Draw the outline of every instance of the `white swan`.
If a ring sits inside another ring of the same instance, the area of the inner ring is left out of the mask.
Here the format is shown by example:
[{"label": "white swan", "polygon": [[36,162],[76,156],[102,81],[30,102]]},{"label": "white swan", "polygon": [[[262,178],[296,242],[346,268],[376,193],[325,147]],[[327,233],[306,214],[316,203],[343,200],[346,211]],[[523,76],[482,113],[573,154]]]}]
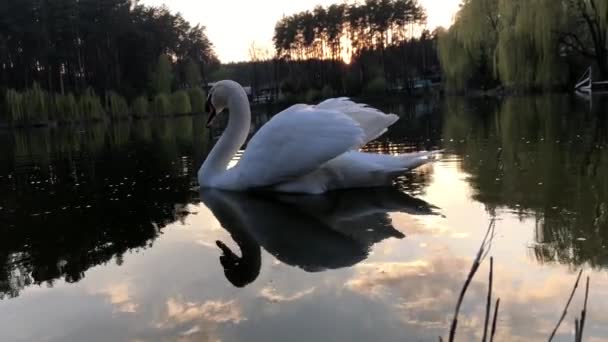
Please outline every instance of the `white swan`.
[{"label": "white swan", "polygon": [[237,82],[226,80],[215,83],[209,93],[206,109],[209,113],[208,128],[216,115],[227,108],[230,114],[227,128],[197,173],[200,187],[239,191],[261,188],[281,192],[318,194],[337,189],[388,186],[395,177],[408,170],[426,163],[434,152],[424,152],[396,155],[386,155],[358,152],[360,147],[383,134],[387,128],[398,120],[398,116],[384,113],[363,104],[357,104],[345,98],[329,99],[317,105],[296,104],[274,116],[253,136],[237,165],[227,170],[228,164],[247,139],[251,123],[251,114],[247,96],[243,88]]}]

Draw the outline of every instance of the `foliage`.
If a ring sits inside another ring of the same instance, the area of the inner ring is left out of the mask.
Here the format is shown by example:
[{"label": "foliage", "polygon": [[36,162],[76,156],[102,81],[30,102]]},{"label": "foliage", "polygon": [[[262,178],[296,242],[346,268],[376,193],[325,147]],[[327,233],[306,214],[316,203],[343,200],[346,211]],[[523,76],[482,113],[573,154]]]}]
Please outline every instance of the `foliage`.
[{"label": "foliage", "polygon": [[322,88],[321,93],[321,97],[326,99],[334,96],[334,91],[331,87],[331,86],[327,84]]},{"label": "foliage", "polygon": [[114,91],[110,91],[106,93],[105,101],[105,105],[107,113],[111,115],[111,117],[116,118],[123,118],[128,116],[130,109],[127,102],[124,97],[121,96]]},{"label": "foliage", "polygon": [[204,91],[199,87],[196,87],[188,89],[188,93],[191,106],[191,111],[194,113],[200,113],[204,112],[205,103],[206,99],[206,95]]},{"label": "foliage", "polygon": [[422,6],[415,0],[367,0],[363,3],[332,5],[328,7],[317,6],[313,11],[304,11],[285,17],[276,23],[273,40],[279,63],[267,74],[282,75],[281,80],[287,80],[305,91],[312,88],[321,89],[327,84],[338,93],[360,91],[362,85],[381,75],[392,86],[408,83],[408,79],[419,76],[429,76],[438,73],[438,61],[436,57],[435,35],[427,31],[419,32],[426,19],[426,14]]},{"label": "foliage", "polygon": [[36,122],[40,123],[49,120],[55,120],[61,122],[69,122],[83,120],[98,120],[103,118],[104,112],[100,99],[90,87],[78,97],[71,93],[66,95],[58,94],[50,94],[35,84],[33,87],[22,92],[11,89],[7,90],[5,96],[5,105],[8,116],[8,121],[14,123],[31,123]]},{"label": "foliage", "polygon": [[380,46],[387,46],[406,39],[412,24],[423,23],[426,19],[425,12],[416,0],[367,0],[362,4],[357,3],[350,5],[342,4],[338,5],[334,4],[326,8],[318,6],[313,12],[305,11],[281,19],[276,25],[273,39],[277,53],[281,57],[288,57],[294,59],[329,58],[336,60],[341,58],[341,54],[347,48],[344,42],[344,38],[349,38],[353,56],[357,55],[362,49]]},{"label": "foliage", "polygon": [[385,79],[381,77],[377,77],[366,85],[365,89],[365,93],[369,95],[380,95],[386,92],[386,81]]},{"label": "foliage", "polygon": [[78,100],[78,111],[82,119],[89,120],[100,120],[104,117],[105,112],[101,103],[101,99],[97,96],[92,88],[87,88],[83,94],[81,94]]},{"label": "foliage", "polygon": [[189,96],[187,92],[183,90],[181,90],[173,93],[171,97],[171,108],[172,114],[187,114],[192,112],[192,109]]},{"label": "foliage", "polygon": [[317,90],[313,88],[310,88],[306,93],[304,98],[305,102],[309,103],[314,102],[320,99],[321,93]]},{"label": "foliage", "polygon": [[14,123],[21,122],[25,120],[25,112],[23,106],[23,98],[22,94],[13,89],[8,89],[5,94],[6,112],[8,113],[8,117],[9,121]]},{"label": "foliage", "polygon": [[211,68],[218,63],[211,43],[208,39],[203,26],[192,26],[179,14],[173,14],[165,7],[144,6],[133,0],[62,0],[46,1],[2,0],[0,4],[0,66],[0,84],[18,90],[30,87],[36,82],[51,93],[82,93],[89,85],[98,92],[113,89],[124,96],[131,98],[142,93],[147,89],[149,72],[154,69],[161,54],[172,56],[172,63],[181,64],[191,61],[201,68]]},{"label": "foliage", "polygon": [[149,105],[148,98],[145,96],[138,96],[133,102],[131,106],[131,113],[136,116],[140,117],[144,117],[149,115]]},{"label": "foliage", "polygon": [[172,67],[170,59],[166,54],[161,54],[158,58],[157,64],[154,71],[150,77],[151,81],[151,87],[154,94],[170,94],[173,80]]},{"label": "foliage", "polygon": [[152,110],[154,114],[160,116],[164,116],[172,114],[171,111],[171,102],[168,95],[164,94],[159,94],[157,95],[156,95],[153,102],[153,106]]},{"label": "foliage", "polygon": [[186,64],[185,69],[185,80],[187,85],[192,88],[200,86],[202,82],[201,71],[199,65],[195,62],[193,60],[189,59]]},{"label": "foliage", "polygon": [[24,112],[28,117],[38,121],[44,121],[48,119],[49,115],[48,94],[43,90],[40,87],[37,83],[34,83],[33,87],[26,90],[23,94],[23,108]]},{"label": "foliage", "polygon": [[439,54],[447,88],[453,90],[462,90],[472,87],[482,88],[494,86],[499,83],[512,89],[551,89],[562,86],[573,81],[569,69],[578,68],[576,74],[582,73],[579,59],[585,58],[587,66],[592,63],[598,68],[602,77],[608,78],[608,27],[608,6],[605,1],[584,0],[466,0],[457,14],[455,23],[447,32],[440,34],[439,45]]},{"label": "foliage", "polygon": [[75,96],[71,93],[67,95],[57,94],[54,95],[54,118],[59,121],[64,122],[68,122],[77,119],[79,115],[79,111],[77,103]]}]

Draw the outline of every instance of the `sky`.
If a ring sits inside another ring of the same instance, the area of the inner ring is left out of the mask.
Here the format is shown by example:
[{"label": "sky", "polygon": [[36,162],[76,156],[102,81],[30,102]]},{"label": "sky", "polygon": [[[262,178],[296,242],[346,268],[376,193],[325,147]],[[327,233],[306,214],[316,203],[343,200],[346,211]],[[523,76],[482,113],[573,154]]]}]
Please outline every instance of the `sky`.
[{"label": "sky", "polygon": [[[175,12],[179,12],[193,25],[200,23],[207,28],[206,33],[214,45],[218,57],[224,63],[229,62],[244,61],[249,59],[249,49],[254,42],[257,47],[272,49],[272,38],[276,22],[284,15],[289,15],[306,10],[311,10],[317,5],[327,6],[341,1],[337,0],[299,0],[295,1],[275,0],[143,0],[139,3],[150,5],[159,5],[166,4],[169,9]],[[438,26],[448,27],[461,0],[418,0],[427,10],[428,21],[427,26],[431,30]]]}]

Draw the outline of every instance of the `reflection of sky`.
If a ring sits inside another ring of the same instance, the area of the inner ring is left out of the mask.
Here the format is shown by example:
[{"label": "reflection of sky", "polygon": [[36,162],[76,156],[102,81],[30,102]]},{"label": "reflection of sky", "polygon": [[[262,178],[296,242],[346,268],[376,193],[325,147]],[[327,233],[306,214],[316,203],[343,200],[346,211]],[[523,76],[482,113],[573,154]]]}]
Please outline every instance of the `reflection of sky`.
[{"label": "reflection of sky", "polygon": [[[351,268],[312,273],[277,262],[271,255],[263,253],[261,274],[254,283],[242,289],[233,288],[226,279],[218,259],[220,252],[213,242],[219,238],[236,251],[236,246],[204,205],[193,205],[187,209],[195,214],[166,228],[150,249],[126,254],[122,267],[112,263],[89,269],[81,282],[74,284],[57,281],[51,289],[47,285],[28,287],[15,299],[0,301],[0,341],[23,341],[45,339],[49,341],[271,341],[321,341],[332,340],[373,341],[436,340],[439,335],[446,336],[456,298],[488,223],[488,217],[483,205],[471,201],[466,179],[454,163],[440,162],[433,167],[432,181],[423,198],[439,208],[445,217],[392,214],[393,225],[406,235],[405,239],[388,239],[375,245],[368,259]],[[528,256],[528,246],[533,240],[533,219],[520,220],[509,213],[502,213],[497,224],[497,235],[491,252],[495,259],[495,292],[501,299],[498,340],[545,340],[556,322],[574,281],[574,273],[563,265],[540,266]],[[488,267],[483,265],[472,285],[463,305],[459,333],[462,340],[479,339],[483,321]],[[608,336],[608,329],[602,326],[608,318],[608,277],[598,272],[592,274],[591,296],[586,333],[587,337]],[[562,340],[571,340],[574,314],[580,311],[582,292],[578,292],[560,331]]]}]

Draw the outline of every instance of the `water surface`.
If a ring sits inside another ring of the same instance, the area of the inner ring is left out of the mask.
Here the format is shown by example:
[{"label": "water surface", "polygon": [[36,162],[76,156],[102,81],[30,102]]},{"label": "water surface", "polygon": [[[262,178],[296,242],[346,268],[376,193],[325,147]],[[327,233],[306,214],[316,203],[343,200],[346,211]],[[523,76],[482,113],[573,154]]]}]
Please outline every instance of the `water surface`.
[{"label": "water surface", "polygon": [[[382,109],[397,112],[402,118],[385,137],[365,148],[387,154],[441,147],[446,149],[438,162],[403,176],[392,190],[350,191],[317,198],[285,196],[256,196],[215,191],[193,192],[196,172],[221,130],[205,130],[203,116],[65,128],[0,131],[0,341],[343,341],[436,341],[438,336],[447,336],[458,294],[490,221],[496,218],[496,233],[489,254],[494,257],[494,294],[501,298],[496,340],[546,340],[557,321],[573,285],[578,268],[592,278],[585,336],[593,341],[608,340],[608,279],[604,271],[608,262],[608,106],[604,98],[587,101],[562,95],[497,101],[450,98],[440,102],[378,103]],[[462,340],[480,339],[483,330],[488,264],[486,260],[470,287],[462,307],[457,336]],[[573,341],[574,317],[581,312],[583,292],[578,291],[556,340]],[[258,128],[268,117],[261,108],[255,117]]]}]

